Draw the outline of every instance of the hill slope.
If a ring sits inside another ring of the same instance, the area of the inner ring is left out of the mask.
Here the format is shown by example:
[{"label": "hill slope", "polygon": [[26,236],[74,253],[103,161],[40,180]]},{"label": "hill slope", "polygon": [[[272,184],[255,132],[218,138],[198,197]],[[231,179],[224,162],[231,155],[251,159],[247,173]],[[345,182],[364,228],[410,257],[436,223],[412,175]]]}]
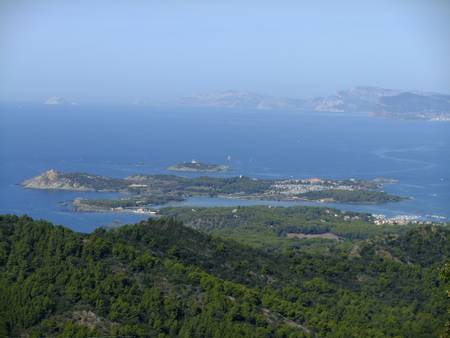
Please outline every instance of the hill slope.
[{"label": "hill slope", "polygon": [[[121,335],[155,337],[299,337],[310,336],[327,337],[398,336],[421,337],[437,336],[444,324],[446,304],[444,286],[439,281],[438,273],[449,251],[449,231],[439,227],[425,227],[388,242],[382,238],[374,244],[387,250],[386,245],[392,246],[397,256],[412,257],[406,264],[403,259],[386,259],[362,249],[352,257],[339,255],[324,257],[295,252],[285,256],[270,254],[229,241],[224,241],[185,227],[179,222],[169,219],[143,222],[108,231],[100,229],[89,235],[76,233],[64,228],[26,217],[0,216],[0,336],[66,336]],[[431,241],[443,249],[428,251],[424,249]]]}]

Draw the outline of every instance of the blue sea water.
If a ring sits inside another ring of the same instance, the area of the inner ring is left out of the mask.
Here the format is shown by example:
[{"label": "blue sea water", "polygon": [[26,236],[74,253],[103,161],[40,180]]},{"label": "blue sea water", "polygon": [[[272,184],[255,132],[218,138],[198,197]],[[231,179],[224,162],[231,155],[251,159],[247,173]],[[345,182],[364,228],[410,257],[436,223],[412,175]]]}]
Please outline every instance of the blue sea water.
[{"label": "blue sea water", "polygon": [[[421,216],[430,215],[450,217],[450,123],[441,122],[407,121],[373,118],[363,114],[307,113],[205,109],[188,109],[160,107],[55,106],[3,104],[0,109],[0,213],[26,214],[67,226],[78,231],[88,232],[101,225],[134,222],[146,217],[132,214],[94,213],[74,213],[63,203],[78,197],[96,196],[113,197],[109,194],[31,190],[22,188],[18,183],[51,168],[72,172],[83,172],[120,177],[138,173],[168,173],[165,168],[175,163],[195,159],[205,162],[229,164],[234,170],[223,175],[247,175],[253,177],[281,178],[296,177],[359,178],[372,179],[380,176],[398,179],[400,183],[386,186],[386,191],[413,198],[402,202],[379,205],[332,205],[345,209],[392,215],[404,214]],[[224,199],[194,198],[179,204],[198,206],[258,204],[262,201],[240,201]],[[296,203],[280,203],[291,206]]]}]

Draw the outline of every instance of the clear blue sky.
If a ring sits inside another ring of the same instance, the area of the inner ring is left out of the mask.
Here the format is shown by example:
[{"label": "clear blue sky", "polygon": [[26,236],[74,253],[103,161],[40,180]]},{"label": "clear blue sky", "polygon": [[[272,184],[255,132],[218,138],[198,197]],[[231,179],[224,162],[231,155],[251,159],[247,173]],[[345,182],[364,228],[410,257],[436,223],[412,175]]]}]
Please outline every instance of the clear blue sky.
[{"label": "clear blue sky", "polygon": [[2,0],[0,4],[0,100],[39,101],[53,95],[60,95],[76,101],[128,102],[136,98],[147,98],[151,100],[167,100],[181,96],[230,89],[246,90],[270,94],[303,98],[329,94],[339,89],[360,85],[371,85],[392,88],[450,92],[450,0],[416,0],[264,1],[228,0],[220,1],[172,0],[148,1],[88,1]]}]

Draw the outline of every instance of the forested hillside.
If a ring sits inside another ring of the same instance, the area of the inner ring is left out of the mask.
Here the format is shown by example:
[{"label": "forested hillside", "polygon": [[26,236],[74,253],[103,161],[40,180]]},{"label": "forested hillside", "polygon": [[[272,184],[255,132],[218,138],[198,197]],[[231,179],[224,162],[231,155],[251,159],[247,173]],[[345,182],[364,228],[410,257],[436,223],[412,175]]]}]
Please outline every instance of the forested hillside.
[{"label": "forested hillside", "polygon": [[[279,251],[279,249],[294,248],[306,251],[323,252],[337,246],[341,248],[351,246],[355,240],[369,239],[377,236],[391,234],[403,234],[417,226],[417,224],[374,224],[371,214],[343,211],[333,208],[301,206],[289,207],[254,206],[240,207],[204,207],[200,208],[178,207],[168,207],[160,209],[160,214],[165,216],[172,217],[183,222],[187,226],[223,238],[231,239],[267,251]],[[318,235],[326,233],[332,234],[334,239],[323,238],[316,236],[314,240],[305,240],[300,241],[295,238],[296,234]]]},{"label": "forested hillside", "polygon": [[186,227],[178,221],[164,218],[109,230],[99,229],[91,234],[80,234],[59,226],[29,218],[5,215],[0,217],[0,336],[46,336],[79,337],[112,335],[151,337],[438,337],[443,331],[447,315],[446,282],[440,279],[440,272],[450,254],[450,235],[446,228],[435,226],[420,227],[400,236],[379,237],[360,242],[349,254],[337,251],[335,255],[308,254],[298,250],[278,251],[272,253],[208,235]]}]

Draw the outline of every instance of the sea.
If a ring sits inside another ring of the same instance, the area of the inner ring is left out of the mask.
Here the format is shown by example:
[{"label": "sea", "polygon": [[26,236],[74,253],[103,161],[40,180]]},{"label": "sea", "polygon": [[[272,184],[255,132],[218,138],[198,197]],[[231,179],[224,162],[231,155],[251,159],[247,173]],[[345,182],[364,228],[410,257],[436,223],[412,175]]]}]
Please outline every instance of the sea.
[{"label": "sea", "polygon": [[228,165],[233,168],[230,172],[207,175],[230,176],[244,175],[256,178],[304,178],[317,177],[337,179],[349,178],[372,179],[380,177],[397,179],[398,183],[385,186],[385,191],[412,198],[401,202],[376,205],[358,205],[240,200],[217,198],[193,198],[172,205],[200,207],[267,204],[272,205],[317,205],[390,216],[405,215],[444,221],[450,219],[450,123],[376,118],[363,114],[349,114],[331,113],[172,107],[164,106],[49,105],[8,103],[0,105],[0,214],[28,215],[37,219],[45,219],[81,232],[91,232],[97,227],[137,222],[148,217],[144,215],[121,213],[74,213],[69,202],[76,198],[114,198],[115,194],[103,193],[32,190],[23,188],[20,183],[51,168],[67,172],[81,172],[118,177],[140,174],[170,173],[165,169],[170,165],[194,159],[203,162]]}]

